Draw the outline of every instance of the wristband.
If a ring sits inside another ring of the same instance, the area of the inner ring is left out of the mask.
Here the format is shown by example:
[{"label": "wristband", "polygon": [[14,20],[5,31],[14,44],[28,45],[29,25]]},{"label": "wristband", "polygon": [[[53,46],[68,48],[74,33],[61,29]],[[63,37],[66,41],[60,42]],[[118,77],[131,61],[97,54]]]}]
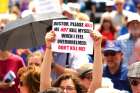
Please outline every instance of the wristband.
[{"label": "wristband", "polygon": [[53,62],[51,65],[52,70],[55,66],[55,63]]},{"label": "wristband", "polygon": [[46,46],[46,49],[51,49],[51,46]]}]

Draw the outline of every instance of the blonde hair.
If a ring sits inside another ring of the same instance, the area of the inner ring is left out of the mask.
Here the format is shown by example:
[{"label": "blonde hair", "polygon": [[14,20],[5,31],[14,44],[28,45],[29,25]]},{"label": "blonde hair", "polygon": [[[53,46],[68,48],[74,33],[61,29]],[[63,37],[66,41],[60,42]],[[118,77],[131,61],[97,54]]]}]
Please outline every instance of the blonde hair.
[{"label": "blonde hair", "polygon": [[115,3],[125,3],[125,0],[114,0]]}]

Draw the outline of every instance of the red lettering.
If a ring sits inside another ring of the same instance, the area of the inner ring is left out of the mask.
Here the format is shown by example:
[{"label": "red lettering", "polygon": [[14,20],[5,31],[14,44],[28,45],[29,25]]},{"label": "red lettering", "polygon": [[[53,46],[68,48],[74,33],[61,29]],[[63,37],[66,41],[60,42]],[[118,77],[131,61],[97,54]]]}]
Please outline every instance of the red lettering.
[{"label": "red lettering", "polygon": [[61,28],[60,31],[63,32],[67,32],[68,30],[68,28]]},{"label": "red lettering", "polygon": [[75,46],[70,46],[70,50],[77,50],[77,47]]},{"label": "red lettering", "polygon": [[83,26],[88,27],[93,27],[93,25],[88,23],[84,23],[86,24]]},{"label": "red lettering", "polygon": [[69,46],[66,46],[60,45],[59,44],[58,49],[63,50],[69,50]]},{"label": "red lettering", "polygon": [[85,47],[78,47],[78,50],[81,51],[85,51]]}]

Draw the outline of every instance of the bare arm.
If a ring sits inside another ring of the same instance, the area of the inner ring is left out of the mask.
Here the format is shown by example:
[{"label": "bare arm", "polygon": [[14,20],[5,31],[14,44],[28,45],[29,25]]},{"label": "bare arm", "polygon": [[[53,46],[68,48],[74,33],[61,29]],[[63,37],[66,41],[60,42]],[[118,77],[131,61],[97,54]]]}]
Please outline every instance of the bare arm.
[{"label": "bare arm", "polygon": [[102,58],[101,47],[102,37],[100,33],[98,32],[92,32],[91,35],[94,41],[94,59],[92,77],[93,77],[92,80],[91,84],[88,90],[88,93],[94,93],[96,89],[101,87],[102,75],[103,71],[102,64]]},{"label": "bare arm", "polygon": [[51,66],[53,58],[52,57],[51,44],[54,40],[55,36],[55,34],[52,30],[51,32],[47,33],[45,38],[46,42],[46,47],[47,45],[46,49],[42,64],[41,65],[41,69],[40,84],[40,91],[43,91],[51,87]]}]

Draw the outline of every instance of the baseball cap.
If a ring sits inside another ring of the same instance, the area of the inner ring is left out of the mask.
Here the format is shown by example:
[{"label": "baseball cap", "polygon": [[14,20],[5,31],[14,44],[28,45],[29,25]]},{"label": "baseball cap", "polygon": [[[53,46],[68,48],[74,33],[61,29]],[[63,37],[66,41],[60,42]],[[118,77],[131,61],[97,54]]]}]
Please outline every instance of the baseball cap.
[{"label": "baseball cap", "polygon": [[104,52],[109,51],[113,51],[117,52],[121,51],[121,48],[118,41],[107,41],[103,50]]},{"label": "baseball cap", "polygon": [[127,76],[130,77],[134,78],[132,77],[136,78],[140,78],[140,61],[138,62],[136,62],[132,64],[128,67],[128,72]]},{"label": "baseball cap", "polygon": [[106,4],[106,6],[114,6],[114,1],[107,1]]},{"label": "baseball cap", "polygon": [[132,15],[131,13],[127,20],[127,27],[130,23],[139,22],[140,22],[140,16],[138,14],[134,13]]},{"label": "baseball cap", "polygon": [[65,4],[63,4],[62,7],[62,12],[66,11],[67,12],[71,14],[72,12],[69,6]]},{"label": "baseball cap", "polygon": [[78,74],[79,72],[79,77],[82,77],[88,73],[92,72],[93,68],[93,64],[91,63],[84,63],[86,64],[82,64],[80,67],[80,68],[77,69]]}]

